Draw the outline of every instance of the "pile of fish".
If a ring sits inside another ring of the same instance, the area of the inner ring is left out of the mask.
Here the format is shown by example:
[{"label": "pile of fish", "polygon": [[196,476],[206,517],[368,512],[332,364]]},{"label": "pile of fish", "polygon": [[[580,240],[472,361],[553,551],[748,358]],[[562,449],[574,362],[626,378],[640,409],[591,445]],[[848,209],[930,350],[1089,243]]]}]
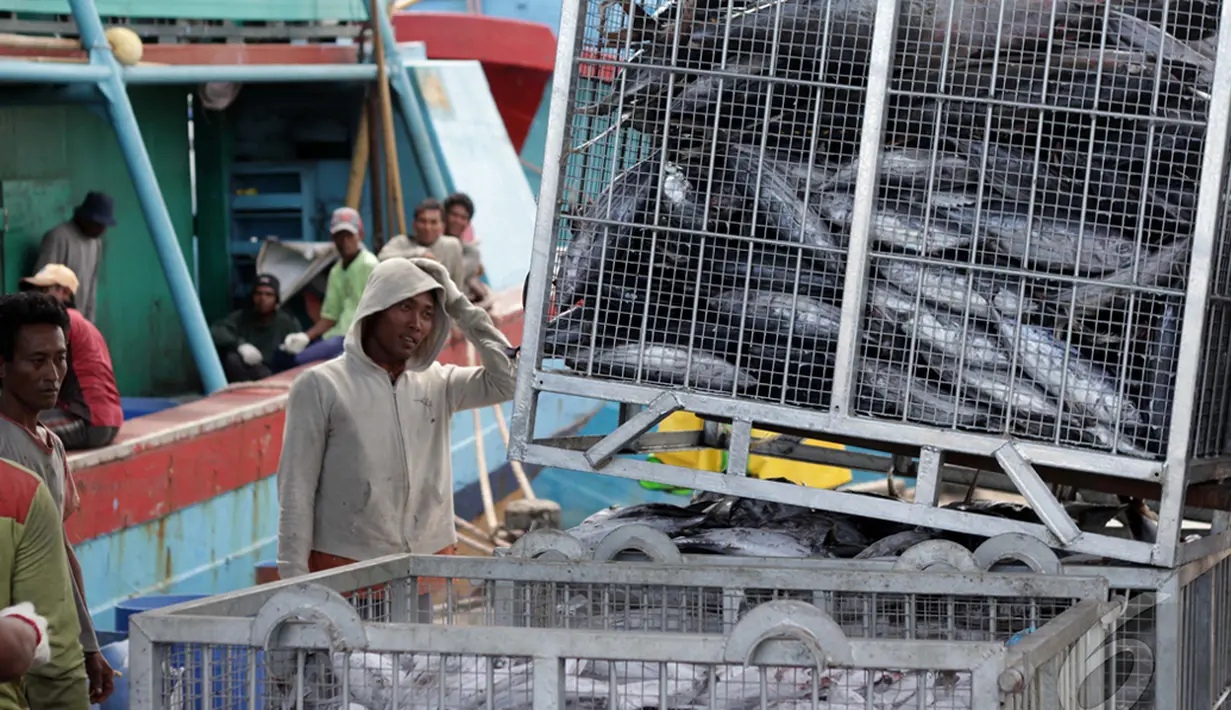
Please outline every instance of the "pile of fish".
[{"label": "pile of fish", "polygon": [[[783,667],[706,666],[678,662],[654,663],[572,659],[565,661],[560,707],[572,710],[623,710],[662,709],[750,710],[761,707],[786,710],[895,710],[899,708],[943,708],[957,710],[971,707],[971,681],[967,673],[902,672],[831,668],[819,676],[814,669]],[[322,680],[331,690],[327,701],[319,691],[303,698],[303,709],[317,710],[391,710],[425,708],[432,710],[530,710],[533,706],[532,659],[474,656],[403,655],[401,667],[396,667],[392,655],[358,653],[310,654],[304,668],[305,686]],[[348,690],[344,699],[340,690],[342,676],[346,675]],[[296,708],[295,698],[285,698],[283,707]]]},{"label": "pile of fish", "polygon": [[[949,539],[974,550],[986,537],[925,528],[887,520],[850,515],[773,502],[711,493],[696,493],[688,506],[654,503],[603,509],[566,532],[591,549],[614,530],[629,524],[647,525],[668,536],[683,553],[757,557],[878,559],[896,557],[909,548],[930,539]],[[1155,516],[1138,500],[1125,500],[1119,504],[1102,504],[1074,501],[1063,504],[1076,525],[1083,531],[1110,535],[1125,534],[1139,541],[1156,542]],[[1003,501],[970,500],[951,503],[942,507],[1037,524],[1043,523],[1031,507]],[[1114,520],[1121,522],[1123,534],[1107,526]],[[851,492],[855,495],[881,496],[871,493]],[[772,479],[789,485],[785,479]]]},{"label": "pile of fish", "polygon": [[[1194,0],[908,0],[900,4],[875,197],[870,204],[868,290],[856,329],[854,411],[859,414],[1051,442],[1144,458],[1164,456],[1178,354],[1178,333],[1201,172],[1219,4]],[[568,240],[554,279],[556,315],[544,332],[544,354],[589,374],[807,407],[828,407],[842,313],[876,0],[677,0],[650,14],[631,2],[632,22],[617,34],[634,52],[610,85],[612,94],[575,112],[602,134],[573,149],[567,180],[582,174],[578,197],[560,223]]]}]

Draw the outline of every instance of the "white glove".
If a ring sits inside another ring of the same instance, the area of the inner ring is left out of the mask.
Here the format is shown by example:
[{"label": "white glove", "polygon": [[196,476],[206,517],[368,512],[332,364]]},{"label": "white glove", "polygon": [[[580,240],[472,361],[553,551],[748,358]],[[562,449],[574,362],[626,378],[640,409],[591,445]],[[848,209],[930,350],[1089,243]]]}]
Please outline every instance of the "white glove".
[{"label": "white glove", "polygon": [[308,345],[310,341],[308,337],[304,332],[290,334],[286,337],[282,345],[283,349],[292,355],[297,355],[303,351]]},{"label": "white glove", "polygon": [[264,359],[259,349],[248,343],[241,343],[237,348],[238,353],[245,364],[250,366],[254,366],[260,363]]},{"label": "white glove", "polygon": [[16,617],[34,625],[38,632],[38,640],[36,645],[31,668],[36,668],[49,662],[51,654],[48,636],[48,625],[46,619],[35,611],[34,606],[29,602],[23,602],[0,611],[0,617]]}]

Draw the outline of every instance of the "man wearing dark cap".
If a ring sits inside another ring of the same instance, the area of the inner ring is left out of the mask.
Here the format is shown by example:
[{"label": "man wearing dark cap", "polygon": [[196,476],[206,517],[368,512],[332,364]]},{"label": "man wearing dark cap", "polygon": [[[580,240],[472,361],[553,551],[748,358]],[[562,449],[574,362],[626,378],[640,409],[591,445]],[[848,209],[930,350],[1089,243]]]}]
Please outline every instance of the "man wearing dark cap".
[{"label": "man wearing dark cap", "polygon": [[277,278],[269,274],[259,274],[254,282],[250,306],[235,311],[211,327],[211,334],[222,358],[224,371],[230,382],[252,381],[267,377],[291,364],[287,355],[279,357],[278,350],[287,336],[300,331],[301,326],[294,316],[280,308],[280,284]]},{"label": "man wearing dark cap", "polygon": [[76,295],[77,309],[92,323],[95,318],[95,304],[98,276],[102,253],[101,237],[108,227],[115,226],[112,198],[104,192],[90,191],[75,210],[71,219],[54,227],[43,236],[39,256],[34,268],[37,273],[49,264],[62,264],[72,270],[79,280],[79,288]]}]

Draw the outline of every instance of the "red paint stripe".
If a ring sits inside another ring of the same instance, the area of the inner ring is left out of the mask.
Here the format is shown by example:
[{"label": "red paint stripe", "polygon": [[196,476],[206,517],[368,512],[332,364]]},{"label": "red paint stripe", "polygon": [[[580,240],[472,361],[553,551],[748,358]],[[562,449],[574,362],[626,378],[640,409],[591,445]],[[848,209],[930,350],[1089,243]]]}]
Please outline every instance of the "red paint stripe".
[{"label": "red paint stripe", "polygon": [[41,480],[36,474],[7,460],[0,460],[0,518],[13,520],[18,524],[24,525]]},{"label": "red paint stripe", "polygon": [[[282,410],[166,445],[143,448],[122,459],[82,468],[74,466],[74,476],[80,493],[81,509],[66,522],[70,541],[75,544],[162,517],[275,474],[280,455],[285,414]],[[197,424],[209,417],[276,398],[285,391],[273,388],[229,391],[126,423],[118,443],[178,426]],[[520,343],[523,319],[520,310],[498,319],[501,330],[514,345]],[[457,338],[448,345],[439,358],[444,363],[467,364],[466,341]],[[296,375],[294,371],[269,378],[273,382],[288,382]]]}]

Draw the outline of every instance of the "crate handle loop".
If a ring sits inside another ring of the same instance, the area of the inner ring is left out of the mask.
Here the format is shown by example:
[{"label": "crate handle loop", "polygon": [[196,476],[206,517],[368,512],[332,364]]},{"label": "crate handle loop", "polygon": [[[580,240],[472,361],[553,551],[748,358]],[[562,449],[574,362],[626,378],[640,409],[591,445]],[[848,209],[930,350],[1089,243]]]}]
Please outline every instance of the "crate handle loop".
[{"label": "crate handle loop", "polygon": [[791,637],[803,644],[813,655],[818,673],[830,666],[849,666],[854,664],[850,643],[840,626],[825,612],[812,604],[795,600],[776,600],[756,606],[734,626],[724,648],[724,659],[727,663],[753,665],[758,649],[767,641]]},{"label": "crate handle loop", "polygon": [[974,550],[973,555],[981,570],[989,571],[997,563],[1008,560],[1014,560],[1024,563],[1035,573],[1048,574],[1061,574],[1063,568],[1055,552],[1038,538],[1022,533],[1012,532],[996,535],[986,540]]},{"label": "crate handle loop", "polygon": [[308,622],[324,627],[330,639],[331,651],[348,651],[364,649],[367,645],[367,637],[362,618],[350,603],[336,591],[316,583],[304,582],[280,591],[264,602],[254,618],[249,644],[269,651],[275,648],[274,642],[278,632],[285,624],[295,622]]},{"label": "crate handle loop", "polygon": [[677,546],[666,534],[645,524],[636,523],[619,527],[604,537],[594,549],[593,560],[601,562],[613,561],[621,552],[628,550],[637,550],[649,557],[652,562],[666,564],[681,564],[684,560]]},{"label": "crate handle loop", "polygon": [[515,541],[510,547],[510,552],[512,556],[530,559],[563,559],[571,561],[586,559],[586,552],[580,541],[574,537],[559,530],[545,529],[539,529],[527,533]]},{"label": "crate handle loop", "polygon": [[974,572],[980,569],[975,558],[968,549],[955,542],[947,540],[929,540],[914,545],[903,552],[894,563],[894,570],[903,571],[923,571],[933,566],[941,565],[950,567],[959,572]]}]

